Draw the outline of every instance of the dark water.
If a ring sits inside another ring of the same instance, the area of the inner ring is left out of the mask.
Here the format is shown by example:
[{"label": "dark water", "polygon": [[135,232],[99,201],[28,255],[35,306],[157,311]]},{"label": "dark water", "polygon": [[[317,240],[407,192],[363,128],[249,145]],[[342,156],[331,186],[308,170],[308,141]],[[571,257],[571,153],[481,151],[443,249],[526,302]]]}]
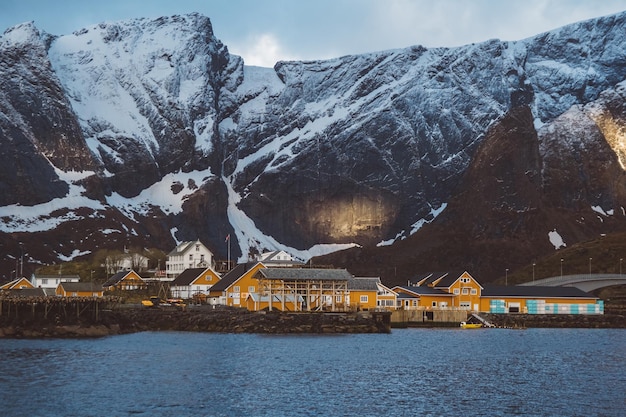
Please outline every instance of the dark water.
[{"label": "dark water", "polygon": [[626,416],[626,331],[617,329],[440,330],[402,329],[387,335],[279,336],[162,332],[143,333],[90,340],[0,340],[0,415],[5,416],[415,416]]}]

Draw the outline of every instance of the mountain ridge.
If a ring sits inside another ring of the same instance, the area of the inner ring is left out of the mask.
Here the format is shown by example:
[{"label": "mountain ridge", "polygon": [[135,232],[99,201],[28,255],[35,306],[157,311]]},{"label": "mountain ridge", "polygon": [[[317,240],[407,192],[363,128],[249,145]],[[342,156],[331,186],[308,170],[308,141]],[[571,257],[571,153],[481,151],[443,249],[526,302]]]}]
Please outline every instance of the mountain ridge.
[{"label": "mountain ridge", "polygon": [[[568,221],[537,220],[538,226],[527,232],[545,250],[549,230],[567,230],[566,242],[582,240],[607,229],[606,224],[581,226],[576,219],[596,205],[614,213],[608,222],[621,229],[618,212],[624,196],[622,135],[624,130],[623,87],[626,71],[624,24],[626,12],[570,25],[517,42],[490,41],[453,48],[412,47],[319,61],[279,62],[272,69],[247,66],[215,37],[209,18],[197,14],[97,24],[64,36],[43,35],[31,23],[8,29],[0,39],[0,141],[3,157],[27,168],[7,164],[1,169],[0,194],[1,242],[7,255],[17,253],[17,242],[37,240],[36,234],[46,233],[51,248],[33,250],[32,264],[58,262],[55,238],[85,256],[99,248],[146,240],[165,250],[177,241],[201,238],[218,254],[225,254],[224,236],[231,233],[237,244],[232,254],[242,261],[265,249],[284,249],[303,259],[357,244],[365,248],[405,240],[423,240],[424,231],[448,225],[452,231],[473,220],[455,212],[453,201],[473,189],[484,190],[475,202],[492,215],[481,230],[469,227],[468,234],[499,242],[497,206],[526,210],[519,194],[531,193],[539,213],[545,204],[568,213]],[[526,172],[500,170],[510,192],[465,179],[468,175],[494,177],[488,163],[478,161],[485,138],[517,117],[525,122],[516,128],[538,136],[536,149],[521,154],[522,162],[509,157],[510,166],[533,166],[531,188]],[[75,230],[62,235],[42,225],[51,217]],[[589,148],[584,138],[591,132],[600,148]],[[475,265],[491,279],[496,269]],[[80,229],[89,223],[90,239],[80,235]],[[582,173],[586,181],[569,181]],[[523,257],[538,256],[529,248]]]}]

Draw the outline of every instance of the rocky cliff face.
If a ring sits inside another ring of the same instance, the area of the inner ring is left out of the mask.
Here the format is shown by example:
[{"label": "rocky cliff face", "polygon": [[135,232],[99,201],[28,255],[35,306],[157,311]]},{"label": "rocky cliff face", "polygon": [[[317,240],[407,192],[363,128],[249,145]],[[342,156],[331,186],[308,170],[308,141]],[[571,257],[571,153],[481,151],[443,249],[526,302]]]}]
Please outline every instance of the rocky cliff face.
[{"label": "rocky cliff face", "polygon": [[[0,39],[0,148],[7,163],[0,166],[0,233],[9,264],[18,251],[17,241],[30,241],[31,264],[52,262],[131,241],[168,250],[179,240],[200,238],[219,255],[225,256],[224,236],[231,232],[234,243],[233,256],[242,258],[265,249],[284,249],[303,259],[338,248],[311,247],[318,244],[360,244],[360,255],[339,255],[336,260],[352,265],[391,265],[386,249],[405,256],[392,262],[410,269],[456,266],[492,275],[503,252],[510,251],[519,263],[554,249],[552,231],[568,242],[580,241],[614,229],[624,229],[624,84],[626,69],[625,13],[579,23],[517,42],[492,41],[455,48],[411,48],[308,62],[278,62],[273,69],[244,66],[214,35],[208,18],[194,14],[149,20],[145,19],[98,25],[56,37],[41,33],[30,23],[10,28]],[[414,257],[426,255],[429,262],[415,263]]]}]

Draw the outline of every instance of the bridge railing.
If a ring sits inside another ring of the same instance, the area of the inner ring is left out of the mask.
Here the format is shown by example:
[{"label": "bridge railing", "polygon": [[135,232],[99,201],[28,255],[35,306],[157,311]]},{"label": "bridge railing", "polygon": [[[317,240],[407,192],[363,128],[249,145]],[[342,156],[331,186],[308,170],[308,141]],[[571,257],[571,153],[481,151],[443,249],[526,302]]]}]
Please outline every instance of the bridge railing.
[{"label": "bridge railing", "polygon": [[567,275],[551,277],[519,284],[521,286],[558,286],[564,283],[572,282],[591,281],[597,281],[611,279],[622,279],[626,278],[626,274],[621,275],[619,274],[576,274],[572,275]]}]

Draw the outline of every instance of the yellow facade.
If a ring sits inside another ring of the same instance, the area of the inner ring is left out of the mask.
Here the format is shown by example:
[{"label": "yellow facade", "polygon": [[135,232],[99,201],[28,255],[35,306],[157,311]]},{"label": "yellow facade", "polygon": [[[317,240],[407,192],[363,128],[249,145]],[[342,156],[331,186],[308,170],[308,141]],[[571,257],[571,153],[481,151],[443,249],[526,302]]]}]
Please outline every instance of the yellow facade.
[{"label": "yellow facade", "polygon": [[378,301],[377,298],[377,291],[357,290],[350,290],[348,295],[350,308],[358,310],[373,310],[377,308]]},{"label": "yellow facade", "polygon": [[220,280],[220,276],[214,271],[210,268],[209,268],[198,277],[192,284],[193,285],[213,285],[219,281]]},{"label": "yellow facade", "polygon": [[30,288],[34,288],[34,287],[31,282],[27,279],[23,277],[7,283],[0,287],[0,290],[27,289]]},{"label": "yellow facade", "polygon": [[594,305],[597,303],[597,299],[592,297],[588,298],[556,297],[505,297],[496,296],[492,297],[485,297],[481,298],[479,312],[489,312],[492,310],[491,306],[492,300],[497,300],[503,303],[508,312],[517,313],[528,313],[529,307],[529,301],[541,301],[548,305],[554,304],[561,305],[585,305],[589,304]]},{"label": "yellow facade", "polygon": [[454,295],[451,307],[457,307],[472,310],[479,310],[481,299],[481,294],[482,286],[466,271],[450,286],[446,288],[449,293]]},{"label": "yellow facade", "polygon": [[132,290],[141,289],[146,287],[145,281],[134,271],[131,270],[124,276],[122,280],[113,285],[108,287],[109,290],[117,289],[118,290]]},{"label": "yellow facade", "polygon": [[66,291],[63,287],[61,283],[56,289],[55,292],[56,295],[66,297],[103,297],[103,291]]},{"label": "yellow facade", "polygon": [[226,305],[234,307],[246,307],[246,300],[249,294],[257,292],[258,288],[258,281],[254,277],[259,269],[264,267],[261,263],[257,263],[254,267],[247,271],[238,279],[225,290],[223,294],[216,294],[210,293],[211,296],[224,296]]}]

